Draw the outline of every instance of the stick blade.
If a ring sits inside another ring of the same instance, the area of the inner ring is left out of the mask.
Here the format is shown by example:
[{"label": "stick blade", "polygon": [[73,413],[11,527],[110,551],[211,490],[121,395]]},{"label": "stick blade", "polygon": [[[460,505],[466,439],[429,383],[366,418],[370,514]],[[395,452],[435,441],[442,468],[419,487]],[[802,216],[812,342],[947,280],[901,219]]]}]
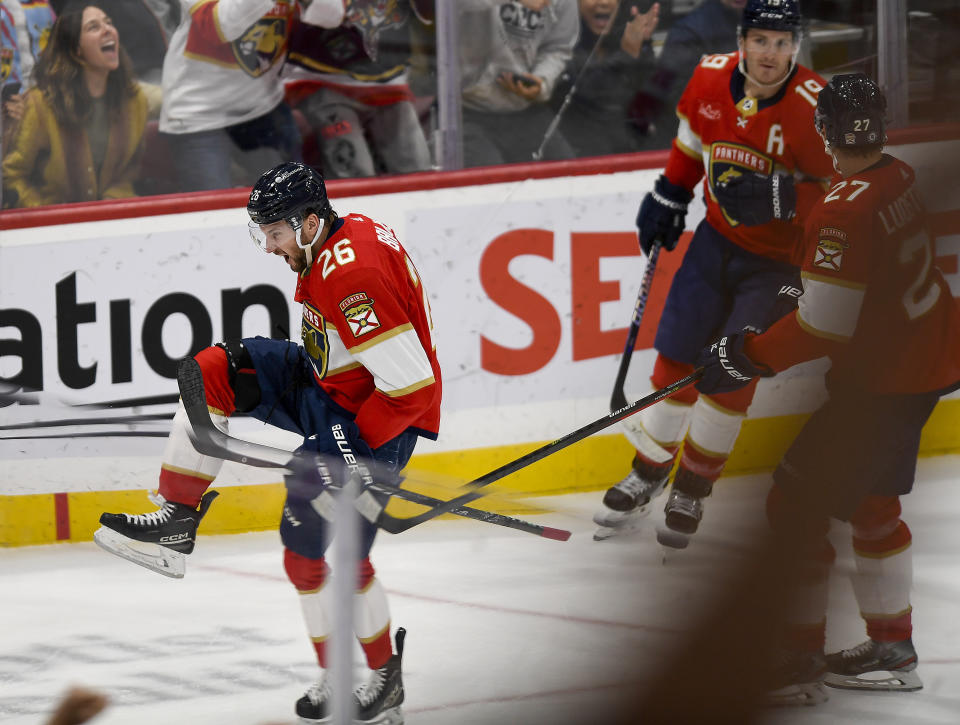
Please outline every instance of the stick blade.
[{"label": "stick blade", "polygon": [[541,535],[545,538],[561,541],[568,541],[572,533],[570,531],[544,526]]}]

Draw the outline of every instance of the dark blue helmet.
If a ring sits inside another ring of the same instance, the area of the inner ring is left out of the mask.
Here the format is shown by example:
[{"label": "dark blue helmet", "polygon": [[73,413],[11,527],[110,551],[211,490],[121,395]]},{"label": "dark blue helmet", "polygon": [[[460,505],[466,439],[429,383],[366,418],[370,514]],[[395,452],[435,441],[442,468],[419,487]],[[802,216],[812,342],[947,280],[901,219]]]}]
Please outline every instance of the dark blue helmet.
[{"label": "dark blue helmet", "polygon": [[881,89],[864,73],[836,74],[819,94],[814,118],[817,131],[823,135],[832,147],[858,147],[880,145],[886,142],[885,125],[886,101]]},{"label": "dark blue helmet", "polygon": [[284,162],[263,174],[253,187],[248,201],[247,210],[251,219],[254,224],[268,224],[286,219],[295,230],[299,228],[309,213],[316,213],[323,223],[332,210],[321,174],[311,167],[299,162]]},{"label": "dark blue helmet", "polygon": [[748,29],[754,28],[767,30],[791,32],[795,37],[799,35],[802,29],[802,19],[798,0],[748,0],[743,12],[739,30],[741,36],[745,35]]}]

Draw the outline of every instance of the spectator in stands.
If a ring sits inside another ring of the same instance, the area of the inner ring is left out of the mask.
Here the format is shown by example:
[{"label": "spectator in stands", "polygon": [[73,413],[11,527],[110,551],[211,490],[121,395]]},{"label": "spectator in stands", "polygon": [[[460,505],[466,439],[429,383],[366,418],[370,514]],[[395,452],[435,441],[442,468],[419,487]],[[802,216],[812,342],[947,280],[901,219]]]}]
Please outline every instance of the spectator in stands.
[{"label": "spectator in stands", "polygon": [[[580,24],[576,0],[459,0],[457,4],[462,97],[464,162],[467,167],[531,160],[540,147],[554,114],[548,103],[558,78],[571,57]],[[544,148],[543,159],[572,158],[573,152],[561,133],[554,133]]]},{"label": "spectator in stands", "polygon": [[303,115],[316,135],[324,176],[328,178],[370,177],[380,173],[405,173],[425,170],[431,167],[431,155],[415,106],[407,75],[412,48],[414,25],[429,26],[433,24],[433,3],[422,0],[397,0],[388,7],[380,0],[346,0],[341,9],[342,21],[332,28],[301,24],[293,37],[287,70],[287,98]]},{"label": "spectator in stands", "polygon": [[36,60],[46,45],[56,17],[47,0],[33,0],[25,5],[21,0],[1,0],[0,5],[0,56],[0,84],[2,88],[2,108],[0,112],[2,127],[2,150],[6,152],[23,114],[23,95],[33,85],[32,76]]},{"label": "spectator in stands", "polygon": [[[300,11],[294,0],[211,0],[202,4],[185,1],[181,24],[171,37],[163,68],[163,102],[159,125],[161,136],[166,137],[181,191],[217,189],[236,185],[251,186],[265,170],[285,161],[301,159],[301,137],[289,107],[284,101],[280,73],[287,56],[290,36]],[[342,0],[314,0],[304,9],[303,20],[310,23],[315,15],[323,17],[333,9],[342,14]]]},{"label": "spectator in stands", "polygon": [[25,95],[23,118],[3,162],[4,203],[8,206],[32,206],[134,196],[132,184],[138,170],[146,117],[146,100],[137,85],[119,37],[108,16],[98,6],[78,3],[64,10],[53,27],[50,41],[34,68],[35,87]]},{"label": "spectator in stands", "polygon": [[20,59],[21,80],[24,92],[33,85],[32,80],[33,69],[40,55],[46,46],[56,17],[56,13],[48,0],[1,0],[12,17],[16,28]]},{"label": "spectator in stands", "polygon": [[561,118],[559,130],[578,157],[638,151],[643,147],[645,129],[638,128],[631,120],[628,112],[633,98],[653,72],[656,60],[650,40],[659,20],[660,4],[655,2],[642,13],[634,3],[625,0],[579,0],[581,22],[580,35],[571,60],[558,83],[550,103]]},{"label": "spectator in stands", "polygon": [[635,124],[639,127],[648,129],[649,139],[648,148],[668,148],[677,132],[676,105],[694,70],[702,57],[709,54],[734,52],[738,48],[737,29],[746,0],[705,0],[699,6],[673,24],[664,43],[654,74],[648,80],[643,91],[636,96],[631,114]]},{"label": "spectator in stands", "polygon": [[0,0],[0,128],[2,132],[0,139],[0,159],[7,147],[12,134],[22,115],[22,108],[20,58],[16,37],[16,28],[13,18],[4,3]]}]

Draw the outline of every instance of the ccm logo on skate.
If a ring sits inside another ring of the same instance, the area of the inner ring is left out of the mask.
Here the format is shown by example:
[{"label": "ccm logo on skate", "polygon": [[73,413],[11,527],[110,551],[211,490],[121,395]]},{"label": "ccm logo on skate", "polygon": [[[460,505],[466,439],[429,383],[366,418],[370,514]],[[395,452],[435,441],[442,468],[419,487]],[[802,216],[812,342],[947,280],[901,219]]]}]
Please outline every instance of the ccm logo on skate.
[{"label": "ccm logo on skate", "polygon": [[189,534],[185,532],[174,535],[168,536],[164,536],[159,539],[160,543],[170,542],[174,542],[190,538],[189,537]]}]

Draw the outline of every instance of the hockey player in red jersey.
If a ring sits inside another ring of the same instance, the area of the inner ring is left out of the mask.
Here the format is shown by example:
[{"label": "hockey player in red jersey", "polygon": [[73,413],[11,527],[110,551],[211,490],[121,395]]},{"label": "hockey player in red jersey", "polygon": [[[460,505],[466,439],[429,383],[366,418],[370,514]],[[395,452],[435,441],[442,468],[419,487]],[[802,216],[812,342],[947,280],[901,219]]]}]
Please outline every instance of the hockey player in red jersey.
[{"label": "hockey player in red jersey", "polygon": [[[823,79],[795,62],[800,42],[801,20],[796,0],[751,0],[745,6],[740,27],[739,52],[706,56],[697,67],[678,104],[679,127],[665,171],[641,203],[637,221],[641,249],[648,255],[655,242],[672,251],[683,231],[686,208],[702,178],[707,211],[675,276],[658,327],[654,345],[658,354],[650,381],[659,390],[691,373],[698,352],[721,334],[748,329],[761,331],[785,312],[776,301],[778,291],[798,289],[798,246],[802,231],[799,221],[822,193],[832,168],[813,126],[813,112]],[[622,429],[637,450],[629,476],[607,491],[594,521],[601,526],[595,539],[630,529],[664,490],[682,443],[682,450],[665,510],[667,528],[657,532],[660,543],[682,549],[700,524],[704,504],[731,451],[756,387],[752,385],[735,392],[700,396],[691,388],[624,421]]]},{"label": "hockey player in red jersey", "polygon": [[[432,325],[427,295],[415,266],[391,229],[358,213],[339,217],[330,205],[321,174],[300,163],[286,162],[262,175],[249,197],[250,233],[263,251],[281,257],[298,276],[295,299],[303,303],[302,344],[259,337],[228,341],[197,353],[209,409],[216,425],[225,431],[228,417],[237,411],[303,436],[302,452],[340,457],[348,452],[376,461],[382,470],[399,472],[409,460],[418,437],[437,438],[441,396],[441,375],[432,339]],[[192,553],[198,524],[217,492],[207,491],[223,462],[196,452],[188,436],[189,423],[182,404],[176,413],[160,471],[157,511],[144,515],[103,514],[95,539],[106,549],[123,556],[132,540],[140,551],[155,550],[154,562],[142,555],[131,560],[163,573],[183,575],[183,555]],[[363,518],[355,600],[355,629],[372,675],[355,693],[358,722],[399,723],[403,692],[399,654],[393,655],[387,598],[368,557],[377,527]],[[321,492],[290,479],[280,527],[286,573],[298,592],[306,624],[322,670],[325,666],[332,619],[326,552],[328,522],[310,503]],[[326,721],[330,714],[330,686],[325,674],[296,704],[296,713],[307,722]],[[397,649],[402,649],[402,630],[397,631]]]},{"label": "hockey player in red jersey", "polygon": [[[808,421],[775,472],[766,508],[773,530],[803,540],[802,571],[797,571],[798,607],[788,616],[787,651],[774,699],[780,702],[810,702],[826,698],[819,679],[834,687],[857,689],[916,690],[922,686],[916,672],[917,656],[911,640],[911,532],[901,518],[900,496],[912,490],[921,430],[941,395],[960,386],[960,310],[934,260],[934,250],[911,166],[883,152],[885,99],[877,86],[863,74],[836,75],[819,96],[815,124],[833,158],[838,175],[806,222],[800,306],[759,336],[744,331],[726,335],[700,354],[705,372],[697,387],[705,393],[728,392],[807,360],[829,355],[832,365],[827,377],[828,400]],[[830,517],[851,522],[856,572],[852,583],[869,639],[858,646],[824,657],[827,577],[835,554],[826,536]]]}]

